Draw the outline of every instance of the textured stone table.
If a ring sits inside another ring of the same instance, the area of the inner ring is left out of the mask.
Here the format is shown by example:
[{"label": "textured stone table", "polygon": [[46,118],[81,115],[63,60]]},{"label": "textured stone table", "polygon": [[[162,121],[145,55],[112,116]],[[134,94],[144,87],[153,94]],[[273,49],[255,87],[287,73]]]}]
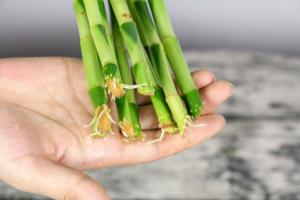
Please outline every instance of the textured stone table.
[{"label": "textured stone table", "polygon": [[[287,57],[257,53],[243,53],[219,51],[215,52],[190,52],[186,54],[192,68],[200,67],[211,70],[216,73],[218,78],[232,81],[236,87],[234,97],[225,104],[220,110],[227,118],[228,124],[221,134],[202,145],[196,147],[173,157],[145,165],[91,171],[87,172],[99,180],[109,191],[113,199],[256,199],[300,199],[300,58]],[[0,182],[0,199],[44,199],[37,196],[32,196],[16,191]]]}]

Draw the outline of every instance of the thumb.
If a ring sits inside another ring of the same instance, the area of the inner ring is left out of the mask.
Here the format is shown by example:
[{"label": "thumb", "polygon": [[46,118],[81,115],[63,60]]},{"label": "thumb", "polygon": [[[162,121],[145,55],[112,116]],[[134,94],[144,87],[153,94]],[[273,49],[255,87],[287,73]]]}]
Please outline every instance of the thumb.
[{"label": "thumb", "polygon": [[17,164],[19,166],[10,167],[9,171],[13,171],[13,173],[7,173],[3,180],[22,191],[34,193],[46,196],[54,199],[91,200],[108,200],[110,199],[104,188],[103,188],[94,180],[80,171],[70,168],[61,165],[52,161],[41,158],[31,156],[18,159]]}]

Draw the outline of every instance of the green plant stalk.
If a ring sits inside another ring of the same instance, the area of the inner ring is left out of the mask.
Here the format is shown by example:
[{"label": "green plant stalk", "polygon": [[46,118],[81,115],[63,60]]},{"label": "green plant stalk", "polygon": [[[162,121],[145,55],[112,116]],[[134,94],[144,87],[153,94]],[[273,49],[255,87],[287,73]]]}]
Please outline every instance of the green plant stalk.
[{"label": "green plant stalk", "polygon": [[[134,140],[142,138],[143,136],[138,116],[137,107],[132,98],[128,98],[135,94],[133,90],[127,90],[125,96],[120,97],[116,99],[116,104],[118,115],[120,128],[124,136],[130,138],[128,139]],[[122,75],[122,70],[124,67],[122,66],[126,64],[124,61],[125,57],[127,60],[126,51],[124,59],[124,52],[116,51],[111,28],[108,21],[104,1],[102,0],[98,0],[98,2],[101,20],[106,31],[107,40],[113,55],[114,62],[118,64],[121,75],[122,82],[123,82],[129,86],[133,84],[133,82],[123,81],[123,78],[128,79],[127,76]],[[128,62],[127,65],[128,67]]]},{"label": "green plant stalk", "polygon": [[138,32],[135,24],[132,19],[131,14],[127,5],[126,0],[110,0],[110,4],[113,10],[113,12],[117,20],[121,34],[128,52],[133,68],[133,73],[137,84],[142,85],[138,90],[139,93],[143,95],[152,96],[155,91],[153,87],[150,83],[149,76],[147,72],[149,67],[145,61],[145,56],[143,53],[143,48],[141,44]]},{"label": "green plant stalk", "polygon": [[122,86],[122,82],[120,73],[116,59],[115,54],[113,47],[112,37],[109,25],[107,19],[106,10],[105,12],[104,2],[100,0],[83,0],[84,4],[87,14],[91,32],[99,57],[103,67],[103,71],[108,89],[112,95],[116,97],[120,97],[124,95],[124,91]]},{"label": "green plant stalk", "polygon": [[[151,100],[158,119],[161,128],[165,128],[166,132],[172,133],[176,132],[176,129],[171,115],[167,105],[165,102],[163,92],[157,83],[155,75],[154,75],[150,69],[151,69],[151,64],[152,63],[148,62],[148,58],[143,48],[141,50],[143,54],[144,58],[143,58],[145,63],[147,64],[148,68],[145,69],[149,79],[149,83],[155,90],[154,94],[151,96]],[[128,71],[121,75],[124,77],[124,82],[128,81],[130,83],[132,82],[131,77],[130,71]],[[120,32],[119,27],[115,27],[113,32]],[[135,99],[135,95],[131,95],[131,99]],[[125,61],[125,57],[123,62],[127,62],[128,60]],[[114,15],[111,19],[115,19]],[[138,120],[138,116],[136,116],[136,120]],[[133,109],[137,110],[137,107]],[[116,36],[115,38],[115,43],[116,41]],[[127,79],[125,78],[129,79],[131,80],[125,80]],[[118,39],[122,39],[121,37]],[[122,69],[121,67],[121,71],[122,73]],[[123,41],[122,44],[124,44]]]},{"label": "green plant stalk", "polygon": [[[105,81],[101,69],[101,64],[98,58],[97,52],[91,35],[87,18],[83,4],[82,0],[74,0],[74,10],[76,15],[79,32],[80,38],[80,43],[82,54],[85,74],[87,79],[89,95],[95,110],[95,118],[99,113],[99,111],[108,108],[108,99],[107,92],[105,86]],[[93,133],[97,132],[97,123],[93,123]],[[103,131],[102,136],[107,135]]]},{"label": "green plant stalk", "polygon": [[[145,63],[149,66],[146,72],[147,73],[149,78],[150,84],[154,87],[155,91],[154,95],[150,97],[152,104],[158,120],[160,128],[164,129],[166,132],[171,133],[176,133],[177,131],[176,127],[172,118],[172,116],[168,107],[168,106],[165,101],[165,96],[163,91],[161,87],[160,86],[157,74],[154,72],[152,67],[147,54],[143,48],[142,46],[142,50],[141,50],[144,55],[144,59]],[[145,39],[143,35],[139,35],[141,40],[143,44]],[[130,13],[133,14],[135,13]]]},{"label": "green plant stalk", "polygon": [[[131,136],[135,139],[143,138],[143,135],[139,119],[138,112],[138,108],[135,97],[135,93],[134,90],[128,90],[125,95],[125,99],[123,104],[117,106],[120,110],[124,109],[125,111],[125,121],[121,124],[122,128],[120,129],[125,129],[131,126],[133,129],[134,133],[130,134],[130,130],[124,130],[127,135]],[[112,12],[111,19],[112,19],[113,35],[116,55],[120,69],[121,74],[123,82],[128,85],[133,85],[132,75],[131,72],[126,51],[122,37],[116,20]],[[123,117],[119,115],[119,119]]]},{"label": "green plant stalk", "polygon": [[113,56],[114,58],[115,56],[115,60],[116,60],[114,48],[114,45],[112,32],[109,22],[107,15],[108,16],[106,11],[105,4],[103,0],[98,0],[99,9],[101,16],[100,14],[101,18],[101,22],[102,21],[104,26],[106,30],[106,33],[109,45],[112,50]]},{"label": "green plant stalk", "polygon": [[157,86],[155,88],[155,93],[152,97],[151,95],[151,101],[153,105],[154,109],[155,112],[158,119],[159,125],[159,127],[169,134],[173,134],[177,133],[177,129],[173,119],[169,108],[166,102],[165,101],[165,96],[163,91],[161,87]]},{"label": "green plant stalk", "polygon": [[186,120],[188,119],[188,115],[185,106],[182,101],[178,94],[169,69],[169,64],[167,58],[165,54],[164,49],[151,17],[151,14],[148,8],[147,0],[128,0],[129,6],[135,20],[140,33],[140,35],[144,35],[142,40],[151,62],[151,63],[159,77],[160,83],[162,87],[166,97],[166,101],[172,113],[174,119],[177,125],[179,131],[182,135],[185,131],[186,125]]},{"label": "green plant stalk", "polygon": [[171,65],[181,90],[183,94],[183,98],[187,104],[189,112],[194,119],[200,116],[203,107],[203,103],[201,97],[197,88],[191,76],[190,72],[189,67],[185,59],[182,49],[178,40],[175,34],[165,5],[164,0],[149,0],[150,5],[155,22],[159,35],[164,47],[166,54]]},{"label": "green plant stalk", "polygon": [[[161,128],[166,132],[170,134],[173,134],[177,132],[177,129],[173,119],[172,116],[171,112],[165,100],[166,98],[164,93],[163,90],[158,83],[158,80],[155,75],[155,72],[149,69],[148,74],[149,72],[149,76],[151,83],[155,89],[155,92],[153,96],[151,96],[151,101],[153,105],[157,118],[158,118],[159,126]],[[145,55],[146,61],[151,68],[152,68],[151,64],[145,50],[143,50]]]}]

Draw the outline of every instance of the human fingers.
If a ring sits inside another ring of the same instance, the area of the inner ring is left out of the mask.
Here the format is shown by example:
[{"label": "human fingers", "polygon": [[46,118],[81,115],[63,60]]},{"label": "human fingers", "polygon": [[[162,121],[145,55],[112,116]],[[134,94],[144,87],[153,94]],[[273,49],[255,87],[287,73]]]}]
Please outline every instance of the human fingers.
[{"label": "human fingers", "polygon": [[3,180],[20,190],[33,193],[43,195],[55,199],[63,199],[94,200],[108,200],[110,199],[108,195],[104,189],[94,180],[80,171],[70,168],[64,166],[52,161],[34,156],[27,156],[20,158],[16,161],[14,166],[10,166],[9,173],[7,173]]}]

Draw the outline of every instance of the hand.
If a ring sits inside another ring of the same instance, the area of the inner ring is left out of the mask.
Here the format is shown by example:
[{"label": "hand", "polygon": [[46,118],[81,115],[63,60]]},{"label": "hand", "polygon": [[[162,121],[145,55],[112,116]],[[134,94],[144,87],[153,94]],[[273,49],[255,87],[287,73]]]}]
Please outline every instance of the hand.
[{"label": "hand", "polygon": [[[201,90],[205,104],[205,108],[198,122],[208,125],[204,128],[188,128],[186,136],[169,135],[161,142],[149,145],[145,144],[160,135],[153,110],[151,106],[141,106],[140,111],[142,127],[147,136],[147,140],[131,143],[122,142],[119,134],[112,135],[104,139],[92,140],[88,137],[90,131],[83,126],[91,121],[93,112],[87,93],[87,88],[82,65],[80,60],[68,58],[20,58],[18,59],[4,59],[0,60],[0,151],[0,179],[23,191],[44,195],[56,199],[74,199],[105,200],[109,198],[104,189],[95,181],[80,171],[84,169],[101,168],[119,165],[125,165],[149,162],[169,156],[195,145],[201,143],[214,135],[223,127],[225,122],[223,117],[214,113],[218,106],[232,94],[232,84],[225,81],[216,81],[212,73],[205,71],[198,71],[193,74],[197,87]],[[148,99],[139,98],[139,103],[144,105]]]}]

